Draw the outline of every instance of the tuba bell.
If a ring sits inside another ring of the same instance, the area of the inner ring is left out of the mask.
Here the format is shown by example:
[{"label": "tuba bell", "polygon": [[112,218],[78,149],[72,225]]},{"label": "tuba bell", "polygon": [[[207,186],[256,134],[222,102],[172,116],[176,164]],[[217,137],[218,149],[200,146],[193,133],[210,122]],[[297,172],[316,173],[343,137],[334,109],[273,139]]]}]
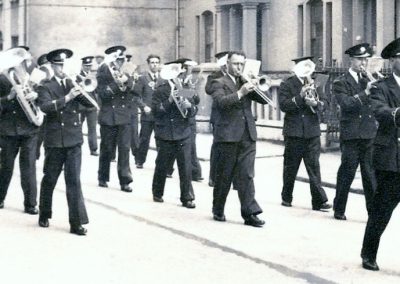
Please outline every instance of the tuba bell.
[{"label": "tuba bell", "polygon": [[27,70],[26,61],[31,59],[31,55],[23,48],[13,48],[0,53],[0,70],[13,86],[13,88],[16,92],[16,96],[17,100],[28,119],[33,125],[40,126],[43,122],[44,114],[34,102],[26,99],[27,94],[35,93],[30,80],[30,75]]}]

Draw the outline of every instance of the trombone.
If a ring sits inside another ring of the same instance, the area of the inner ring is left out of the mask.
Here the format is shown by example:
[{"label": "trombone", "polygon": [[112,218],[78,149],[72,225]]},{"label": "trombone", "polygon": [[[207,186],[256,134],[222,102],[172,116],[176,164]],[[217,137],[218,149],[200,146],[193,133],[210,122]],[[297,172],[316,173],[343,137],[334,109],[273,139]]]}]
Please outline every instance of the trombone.
[{"label": "trombone", "polygon": [[[264,75],[260,76],[249,75],[247,76],[243,74],[241,76],[242,80],[246,83],[248,82],[254,86],[254,90],[259,97],[275,109],[276,109],[276,105],[274,101],[268,97],[268,92],[271,86],[272,85],[271,80],[268,76]],[[250,77],[249,79],[247,78]]]},{"label": "trombone", "polygon": [[[89,85],[90,88],[87,90],[85,90],[85,86],[83,86],[78,83],[73,79],[72,80],[71,76],[65,73],[63,73],[65,78],[70,80],[72,83],[75,89],[79,91],[96,109],[97,110],[99,110],[100,109],[97,103],[88,93],[88,92],[92,92],[90,90],[94,91],[95,88],[91,88],[93,87]],[[91,80],[91,81],[95,82],[92,80]],[[97,81],[96,82],[97,84]]]}]

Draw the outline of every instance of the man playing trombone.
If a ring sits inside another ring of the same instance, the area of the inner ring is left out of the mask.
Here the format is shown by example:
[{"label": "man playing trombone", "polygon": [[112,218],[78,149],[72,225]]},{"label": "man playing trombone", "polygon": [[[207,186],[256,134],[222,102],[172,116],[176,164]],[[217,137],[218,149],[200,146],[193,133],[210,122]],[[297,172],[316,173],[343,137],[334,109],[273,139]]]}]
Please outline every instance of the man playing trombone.
[{"label": "man playing trombone", "polygon": [[64,61],[72,56],[72,51],[68,49],[59,49],[51,51],[47,54],[47,58],[54,72],[54,76],[50,80],[39,87],[39,103],[40,107],[46,114],[46,121],[44,125],[44,144],[45,148],[44,175],[41,184],[39,226],[44,227],[49,227],[49,220],[52,216],[52,202],[53,192],[60,174],[64,166],[64,172],[69,213],[70,232],[79,235],[86,235],[87,231],[82,225],[88,223],[88,218],[80,183],[81,161],[81,146],[83,142],[82,125],[80,121],[79,106],[81,104],[87,107],[93,106],[85,97],[81,96],[82,90],[78,89],[76,84],[69,76],[64,73]]},{"label": "man playing trombone", "polygon": [[315,65],[311,60],[313,57],[309,56],[291,60],[295,62],[294,72],[295,74],[282,83],[279,89],[279,102],[281,110],[285,113],[283,131],[285,148],[284,153],[283,186],[281,195],[282,199],[282,206],[291,207],[292,205],[294,184],[301,161],[303,160],[309,176],[310,187],[312,199],[312,210],[323,210],[330,209],[331,205],[327,203],[328,199],[324,190],[321,184],[321,178],[319,161],[320,149],[320,120],[317,112],[322,111],[326,105],[326,101],[323,96],[317,96],[315,87],[312,82],[311,76],[315,69]]},{"label": "man playing trombone", "polygon": [[362,180],[367,210],[369,213],[375,186],[375,178],[372,166],[372,147],[377,128],[375,119],[372,110],[369,95],[372,82],[367,82],[369,81],[364,74],[368,63],[367,59],[372,56],[372,50],[368,44],[364,43],[351,47],[344,52],[350,56],[351,66],[347,72],[333,83],[333,93],[340,107],[340,131],[341,163],[337,175],[336,190],[336,194],[333,207],[334,211],[334,218],[340,220],[346,220],[345,211],[350,187],[353,181],[358,165],[360,164]]}]

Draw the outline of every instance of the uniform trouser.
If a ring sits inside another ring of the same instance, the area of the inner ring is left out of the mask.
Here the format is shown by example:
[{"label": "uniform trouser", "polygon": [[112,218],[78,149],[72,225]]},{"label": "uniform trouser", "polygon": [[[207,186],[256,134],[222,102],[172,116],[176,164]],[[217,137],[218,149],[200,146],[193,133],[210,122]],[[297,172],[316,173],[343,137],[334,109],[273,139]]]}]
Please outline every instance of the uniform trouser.
[{"label": "uniform trouser", "polygon": [[138,164],[144,164],[146,161],[148,151],[150,142],[151,135],[154,129],[154,121],[143,121],[142,119],[141,124],[139,139],[139,147],[137,151],[137,153],[135,157],[135,163]]},{"label": "uniform trouser", "polygon": [[301,161],[303,160],[309,177],[312,200],[312,206],[317,207],[329,200],[328,199],[324,190],[321,185],[321,180],[319,159],[320,153],[320,137],[307,138],[291,137],[285,136],[284,141],[285,145],[284,156],[283,183],[283,189],[281,194],[282,200],[291,203],[293,199],[293,190],[295,181]]},{"label": "uniform trouser", "polygon": [[42,125],[39,129],[39,131],[37,135],[37,141],[36,156],[37,161],[40,157],[41,147],[43,143],[44,135],[44,128]]},{"label": "uniform trouser", "polygon": [[110,165],[115,147],[114,145],[117,145],[118,151],[118,157],[117,168],[120,185],[126,185],[132,182],[132,176],[129,163],[129,155],[131,134],[130,132],[131,128],[130,124],[126,124],[122,125],[111,126],[103,125],[100,126],[101,139],[100,148],[99,162],[98,179],[100,181],[109,181],[110,173]]},{"label": "uniform trouser", "polygon": [[171,168],[176,158],[177,162],[180,181],[180,199],[182,203],[189,201],[194,200],[194,193],[191,181],[191,148],[190,137],[180,140],[174,141],[158,140],[158,147],[159,147],[156,160],[156,165],[153,178],[152,189],[153,195],[156,197],[162,197],[164,193],[166,178],[168,172]]},{"label": "uniform trouser", "polygon": [[132,114],[131,119],[131,151],[132,155],[136,157],[137,153],[138,153],[139,145],[138,126],[138,114]]},{"label": "uniform trouser", "polygon": [[97,110],[90,110],[88,111],[83,111],[81,114],[82,124],[84,121],[86,117],[87,121],[88,135],[89,148],[91,152],[93,152],[97,151],[98,147],[97,138],[97,132],[96,128],[97,124],[97,119],[98,113],[97,115]]},{"label": "uniform trouser", "polygon": [[210,155],[210,163],[209,180],[210,182],[214,182],[215,180],[215,162],[216,164],[215,157],[216,156],[215,153],[216,143],[213,141],[211,148]]},{"label": "uniform trouser", "polygon": [[339,214],[344,214],[346,207],[349,191],[355,175],[359,163],[360,164],[362,180],[367,210],[369,213],[374,192],[376,187],[375,174],[372,167],[372,153],[373,139],[354,139],[352,140],[345,140],[341,141],[341,163],[337,175],[337,182],[336,195],[334,201],[334,211]]},{"label": "uniform trouser", "polygon": [[39,208],[41,217],[48,218],[52,218],[52,199],[55,186],[64,165],[64,176],[66,187],[66,193],[69,212],[69,223],[74,226],[88,223],[88,218],[80,183],[81,161],[81,145],[79,144],[73,147],[59,148],[52,147],[46,148],[44,166],[44,175],[41,183],[40,200]]},{"label": "uniform trouser", "polygon": [[15,159],[19,151],[19,160],[21,179],[21,185],[24,195],[24,207],[33,207],[37,205],[37,192],[36,167],[37,133],[29,136],[0,136],[1,141],[0,168],[0,201],[4,201],[6,196],[13,173]]},{"label": "uniform trouser", "polygon": [[202,171],[200,163],[197,155],[196,142],[196,124],[192,124],[194,125],[191,125],[191,155],[192,175],[192,179],[195,180],[196,180],[202,177]]},{"label": "uniform trouser", "polygon": [[395,172],[381,171],[376,170],[376,176],[377,186],[375,195],[373,197],[368,220],[365,232],[361,255],[361,257],[376,260],[377,253],[379,246],[380,239],[391,217],[393,211],[400,201],[400,173]]},{"label": "uniform trouser", "polygon": [[238,190],[238,194],[241,206],[241,216],[246,219],[251,215],[256,215],[262,213],[262,210],[255,199],[254,175],[254,171],[256,151],[256,142],[250,139],[248,133],[245,134],[241,142],[217,142],[215,146],[215,153],[216,157],[215,164],[216,175],[214,180],[215,184],[213,192],[213,214],[222,215],[224,214],[224,209],[227,197],[233,180],[236,179],[234,186]]}]

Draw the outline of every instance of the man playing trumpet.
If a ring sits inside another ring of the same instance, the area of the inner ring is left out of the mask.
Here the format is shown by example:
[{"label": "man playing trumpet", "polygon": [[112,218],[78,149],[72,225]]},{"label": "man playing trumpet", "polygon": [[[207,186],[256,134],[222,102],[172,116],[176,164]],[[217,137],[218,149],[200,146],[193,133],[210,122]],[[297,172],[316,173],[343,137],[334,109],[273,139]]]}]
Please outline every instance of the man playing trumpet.
[{"label": "man playing trumpet", "polygon": [[358,165],[360,164],[362,180],[367,210],[369,213],[375,186],[375,178],[372,166],[372,147],[377,128],[375,119],[373,114],[369,97],[371,84],[364,74],[366,68],[368,63],[368,58],[372,56],[372,50],[367,42],[351,47],[344,52],[350,56],[351,66],[347,72],[333,83],[333,93],[340,107],[340,145],[342,154],[341,159],[341,164],[337,173],[336,194],[334,201],[334,218],[340,220],[346,220],[345,211],[350,187],[353,181]]}]

